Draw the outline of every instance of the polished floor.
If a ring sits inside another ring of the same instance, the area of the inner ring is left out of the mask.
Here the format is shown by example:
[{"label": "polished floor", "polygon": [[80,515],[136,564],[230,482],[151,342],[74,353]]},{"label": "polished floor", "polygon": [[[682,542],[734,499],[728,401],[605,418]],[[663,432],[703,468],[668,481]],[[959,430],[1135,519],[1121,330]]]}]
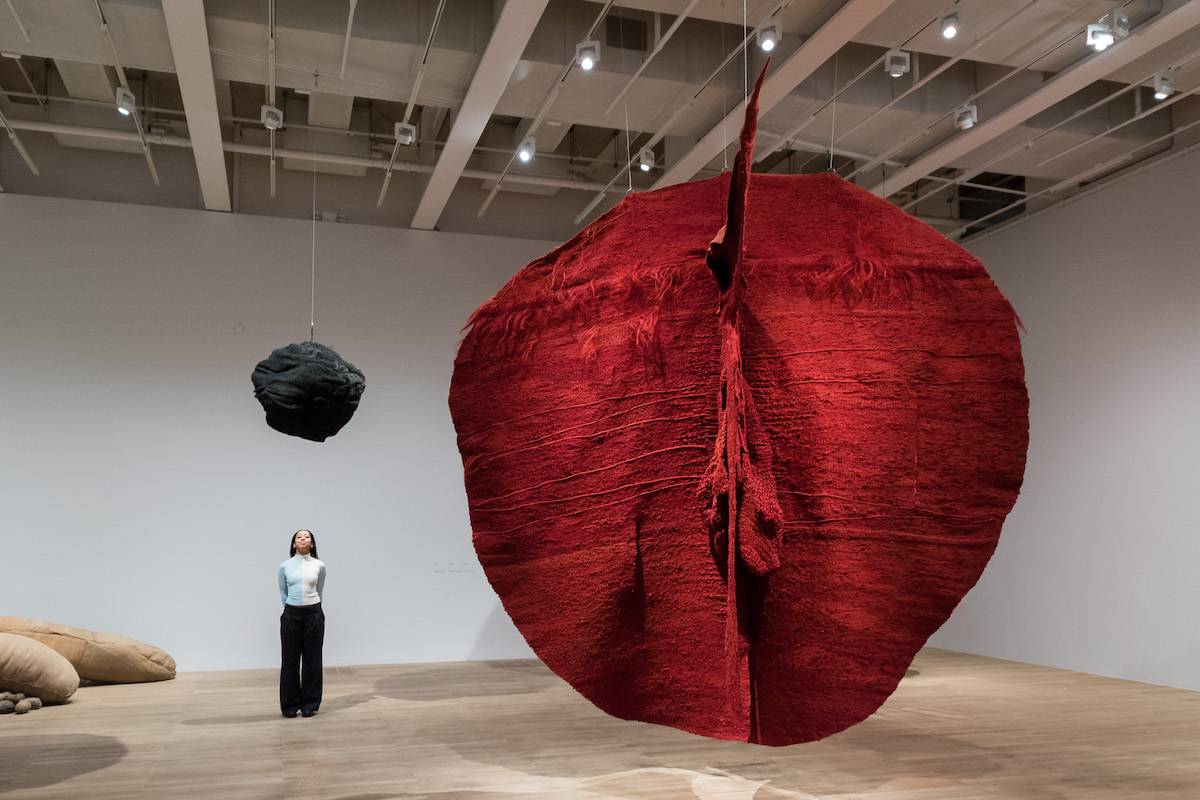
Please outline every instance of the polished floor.
[{"label": "polished floor", "polygon": [[7,798],[119,798],[388,800],[395,798],[474,800],[481,798],[695,800],[964,800],[1008,798],[1015,800],[1187,800],[1200,798],[1200,693],[1172,689],[926,648],[889,702],[865,722],[820,742],[780,749],[713,741],[665,728],[616,720],[594,709],[536,661],[327,668],[324,706],[316,718],[282,719],[276,708],[276,675],[271,671],[189,673],[170,683],[83,688],[68,706],[49,707],[22,717],[0,716],[0,796]]}]

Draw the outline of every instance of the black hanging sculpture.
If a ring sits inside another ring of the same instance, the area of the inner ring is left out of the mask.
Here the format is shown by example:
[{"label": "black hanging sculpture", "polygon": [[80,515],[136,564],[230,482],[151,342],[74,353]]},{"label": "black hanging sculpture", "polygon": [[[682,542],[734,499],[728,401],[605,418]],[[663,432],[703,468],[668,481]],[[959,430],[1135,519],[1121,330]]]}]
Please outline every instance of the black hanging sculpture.
[{"label": "black hanging sculpture", "polygon": [[365,377],[359,369],[326,346],[311,341],[291,344],[273,351],[270,356],[257,364],[251,376],[255,395],[265,410],[267,425],[282,433],[320,442],[336,434],[353,417],[365,388]]}]

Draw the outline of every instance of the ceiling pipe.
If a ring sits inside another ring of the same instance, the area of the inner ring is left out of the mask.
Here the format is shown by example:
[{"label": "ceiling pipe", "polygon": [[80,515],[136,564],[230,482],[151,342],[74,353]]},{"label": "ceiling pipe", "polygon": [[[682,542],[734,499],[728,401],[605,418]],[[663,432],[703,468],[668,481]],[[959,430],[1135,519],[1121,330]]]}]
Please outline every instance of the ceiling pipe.
[{"label": "ceiling pipe", "polygon": [[[576,61],[573,57],[565,64],[558,78],[539,109],[525,133],[526,138],[534,137],[553,103],[559,94]],[[517,158],[518,151],[514,150],[502,172],[500,179],[491,190],[477,213],[477,218],[481,218],[486,212],[500,189],[501,184],[509,174]],[[593,38],[595,33],[613,5],[614,0],[608,0],[599,12],[583,38],[588,41]]]},{"label": "ceiling pipe", "polygon": [[[413,87],[410,93],[403,120],[404,123],[409,123],[423,80],[430,51],[443,14],[446,0],[439,0]],[[396,138],[377,201],[377,208],[382,208],[391,180],[393,170],[402,144],[398,138]]]},{"label": "ceiling pipe", "polygon": [[[958,185],[971,185],[969,181],[997,163],[1022,150],[1030,149],[1041,139],[1092,111],[1097,109],[1126,94],[1139,88],[1161,70],[1155,70],[1130,84],[1078,110],[1062,120],[1024,142],[1002,152],[983,164],[966,171],[954,179],[938,179],[946,182],[942,185],[923,194],[918,194],[901,208],[907,209],[920,202]],[[1077,147],[1109,134],[1129,123],[1148,115],[1176,101],[1156,106],[1146,113],[1137,115],[1132,119],[1082,143]],[[1174,65],[1174,69],[1181,69],[1200,58],[1200,49],[1191,53],[1181,61]],[[1039,168],[1076,148],[1074,147],[1038,164]],[[1192,94],[1196,92],[1195,88],[1185,94]]]},{"label": "ceiling pipe", "polygon": [[[130,86],[122,64],[104,12],[100,0],[94,0],[99,19],[101,29],[111,49],[114,66],[119,82],[122,88],[129,90]],[[140,109],[135,106],[130,115],[134,123],[145,160],[155,186],[161,186],[157,169],[145,136],[145,131]]]},{"label": "ceiling pipe", "polygon": [[1096,183],[1082,191],[1033,211],[989,227],[985,230],[971,235],[961,240],[973,244],[984,240],[1039,216],[1054,209],[1065,207],[1134,176],[1166,164],[1195,151],[1200,147],[1200,141],[1181,148],[1174,149],[1158,158],[1140,164],[1132,168],[1127,168],[1108,180]]},{"label": "ceiling pipe", "polygon": [[910,35],[886,50],[840,89],[835,86],[833,94],[814,109],[807,118],[771,146],[763,151],[754,161],[761,163],[762,159],[774,152],[779,147],[793,141],[796,136],[816,120],[820,113],[866,76],[872,73],[883,63],[889,52],[906,47],[924,31],[941,20],[944,13],[954,6],[953,2],[936,16],[926,22]]},{"label": "ceiling pipe", "polygon": [[[834,140],[835,145],[861,128],[882,113],[895,106],[961,61],[999,34],[1002,28],[1039,0],[1031,0],[1028,3],[1006,18],[962,52],[952,57],[914,83],[907,89],[848,129],[837,134]],[[760,161],[782,145],[784,141],[777,141],[763,149],[756,161]]]},{"label": "ceiling pipe", "polygon": [[[747,45],[767,23],[774,19],[791,4],[792,0],[781,0],[753,29],[746,33],[742,41],[732,49],[688,100],[684,103],[659,127],[657,131],[642,147],[653,148],[666,136],[667,132],[676,121],[695,104],[700,95],[743,50]],[[635,156],[630,156],[624,166],[618,170],[602,191],[598,192],[583,210],[578,213],[573,221],[578,225],[601,203],[620,177],[632,168]]]},{"label": "ceiling pipe", "polygon": [[649,64],[662,50],[699,2],[701,0],[691,0],[688,6],[677,16],[675,20],[665,33],[659,39],[652,52],[648,54],[635,72],[605,110],[605,116],[611,113],[618,102],[622,99]]},{"label": "ceiling pipe", "polygon": [[[276,93],[276,23],[275,0],[269,0],[268,9],[268,78],[265,88],[265,105],[274,106]],[[269,169],[270,197],[274,198],[276,194],[276,133],[275,129],[269,129]]]},{"label": "ceiling pipe", "polygon": [[882,162],[884,157],[888,157],[925,137],[944,121],[951,118],[962,105],[972,103],[980,97],[1004,83],[1016,75],[1027,70],[1035,64],[1075,40],[1080,35],[1076,30],[1045,51],[1019,66],[1013,68],[981,90],[975,92],[918,132],[890,148],[880,157],[858,167],[844,177],[849,180],[864,172],[879,166]]},{"label": "ceiling pipe", "polygon": [[10,11],[25,41],[30,42],[31,40],[30,36],[26,28],[16,10],[11,0],[7,0],[7,4]]},{"label": "ceiling pipe", "polygon": [[958,237],[971,227],[1014,208],[1026,202],[1048,194],[1054,194],[1080,183],[1097,174],[1106,172],[1120,165],[1138,152],[1153,145],[1166,141],[1200,125],[1200,118],[1146,142],[1142,143],[1120,155],[1087,169],[1053,185],[1000,208],[961,227],[948,234],[951,238]]},{"label": "ceiling pipe", "polygon": [[1048,110],[1098,80],[1106,79],[1116,71],[1148,55],[1200,23],[1200,3],[1192,0],[1174,6],[1172,11],[1163,11],[1138,25],[1130,34],[1103,51],[1084,56],[1046,80],[1041,86],[972,128],[947,137],[943,142],[923,152],[906,168],[871,187],[873,193],[885,197],[890,193],[887,187],[904,188],[925,175],[959,161],[1037,115]]},{"label": "ceiling pipe", "polygon": [[[343,136],[365,138],[381,142],[394,142],[395,135],[351,129],[340,129],[297,123],[288,123],[287,128],[293,130],[313,131]],[[577,164],[589,164],[610,159],[602,155],[591,157],[564,154],[544,153],[538,158],[573,162]],[[47,95],[45,100],[89,107],[111,107],[110,102],[65,96]],[[260,119],[230,115],[221,115],[217,118],[223,123],[260,126]],[[166,116],[185,117],[185,110],[144,106],[144,111]],[[509,154],[510,150],[505,148],[476,145],[473,152]],[[6,96],[36,100],[38,95],[28,92],[6,91]],[[436,148],[446,146],[446,141],[431,139],[424,142]],[[871,156],[844,151],[850,157],[866,158]],[[150,143],[161,144],[152,134]],[[901,162],[888,162],[895,166],[904,166]]]},{"label": "ceiling pipe", "polygon": [[[39,93],[29,73],[25,68],[23,63],[21,54],[5,52],[0,55],[13,60],[16,66],[30,90],[32,98],[43,108],[47,106],[46,98]],[[11,95],[14,93],[5,93]]]},{"label": "ceiling pipe", "polygon": [[1103,131],[1056,154],[1038,163],[1038,167],[1044,166],[1079,149],[1106,137],[1115,132],[1156,113],[1168,108],[1187,97],[1192,96],[1200,92],[1200,87],[1194,87],[1190,90],[1177,92],[1171,97],[1159,102],[1124,121],[1108,128]]},{"label": "ceiling pipe", "polygon": [[20,127],[13,124],[0,109],[0,124],[6,131],[14,146],[25,162],[32,174],[36,176],[40,175],[38,168],[16,133],[15,127]]},{"label": "ceiling pipe", "polygon": [[358,0],[349,0],[349,7],[340,69],[339,78],[344,79],[355,13]]},{"label": "ceiling pipe", "polygon": [[[387,169],[387,162],[382,159],[282,148],[225,141],[222,145],[224,151],[256,156],[283,158],[373,169]],[[89,127],[11,118],[8,123],[16,130],[132,142],[139,141],[137,135],[131,132],[107,128]],[[515,174],[509,177],[512,183],[586,191],[597,191],[603,188],[603,183],[526,174]],[[191,138],[169,134],[148,133],[147,138],[155,145],[192,148]],[[401,162],[393,167],[398,171],[416,173],[433,173],[434,165],[421,163]],[[463,171],[463,177],[488,181],[497,181],[501,174],[490,170],[468,169]]]}]

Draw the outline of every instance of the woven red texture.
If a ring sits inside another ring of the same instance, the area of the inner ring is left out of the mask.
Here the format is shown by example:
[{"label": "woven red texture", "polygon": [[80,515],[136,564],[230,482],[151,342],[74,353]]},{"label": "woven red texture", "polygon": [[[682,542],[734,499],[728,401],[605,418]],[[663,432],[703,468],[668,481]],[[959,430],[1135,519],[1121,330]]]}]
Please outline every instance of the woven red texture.
[{"label": "woven red texture", "polygon": [[[832,175],[754,175],[750,181],[742,258],[736,272],[745,281],[731,334],[720,318],[729,301],[706,264],[706,247],[725,223],[729,176],[632,195],[565,245],[524,268],[473,316],[455,363],[449,402],[462,455],[475,547],[488,578],[520,631],[544,663],[605,712],[714,737],[779,745],[820,739],[865,719],[891,694],[914,656],[981,576],[1022,483],[1028,432],[1028,404],[1014,314],[976,258],[890,204]],[[734,335],[745,394],[735,416],[746,450],[734,501],[741,504],[736,525],[714,513],[713,463],[733,464],[719,437],[730,406],[721,397]],[[739,557],[727,558],[732,534]]]}]

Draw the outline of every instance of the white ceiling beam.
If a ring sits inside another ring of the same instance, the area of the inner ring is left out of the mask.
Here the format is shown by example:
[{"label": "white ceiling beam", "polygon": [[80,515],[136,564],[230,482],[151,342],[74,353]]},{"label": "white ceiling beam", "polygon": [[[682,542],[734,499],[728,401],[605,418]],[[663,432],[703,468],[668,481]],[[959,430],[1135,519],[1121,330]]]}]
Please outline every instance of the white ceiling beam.
[{"label": "white ceiling beam", "polygon": [[434,170],[426,186],[410,227],[421,229],[434,228],[482,133],[509,83],[512,74],[547,5],[549,0],[507,0],[496,21],[491,37],[479,63]]},{"label": "white ceiling beam", "polygon": [[231,211],[230,196],[203,0],[163,0],[162,4],[168,34],[205,207],[208,211]]},{"label": "white ceiling beam", "polygon": [[871,188],[872,192],[884,197],[907,186],[933,172],[956,161],[1079,91],[1149,53],[1200,23],[1200,0],[1191,0],[1143,25],[1106,50],[1086,57],[1076,65],[1058,74],[1039,89],[998,114],[923,154],[904,168],[888,176]]},{"label": "white ceiling beam", "polygon": [[[892,5],[895,0],[849,0],[837,12],[764,81],[760,96],[760,118],[784,98],[869,24]],[[725,142],[723,131],[739,131],[745,112],[745,102],[735,108],[706,134],[686,153],[669,167],[653,187],[658,188],[688,181],[722,152]]]}]

